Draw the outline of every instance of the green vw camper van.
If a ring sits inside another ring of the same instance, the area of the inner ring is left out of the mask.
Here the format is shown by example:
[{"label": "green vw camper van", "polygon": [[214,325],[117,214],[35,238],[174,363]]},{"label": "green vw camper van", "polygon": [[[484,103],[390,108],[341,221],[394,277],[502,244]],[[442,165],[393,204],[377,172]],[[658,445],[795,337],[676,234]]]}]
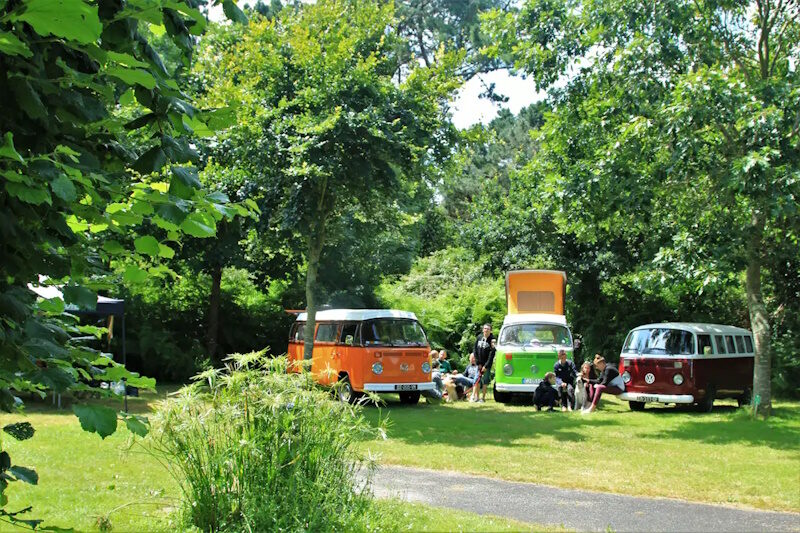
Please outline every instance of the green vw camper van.
[{"label": "green vw camper van", "polygon": [[494,399],[502,403],[509,402],[514,395],[525,396],[532,400],[534,391],[547,372],[552,371],[560,349],[566,349],[568,358],[572,358],[573,340],[564,313],[566,275],[563,271],[528,270],[508,272],[506,276],[506,291],[508,310],[498,337],[494,362],[495,381],[494,388]]}]

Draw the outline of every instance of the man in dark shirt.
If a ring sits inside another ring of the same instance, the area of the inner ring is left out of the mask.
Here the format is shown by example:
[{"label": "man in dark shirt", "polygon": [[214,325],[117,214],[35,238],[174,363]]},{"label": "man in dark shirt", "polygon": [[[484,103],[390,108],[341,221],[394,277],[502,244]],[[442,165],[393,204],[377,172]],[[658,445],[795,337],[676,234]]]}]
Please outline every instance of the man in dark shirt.
[{"label": "man in dark shirt", "polygon": [[477,337],[473,351],[478,365],[482,371],[482,375],[480,385],[481,399],[478,400],[478,385],[473,395],[473,401],[485,402],[485,398],[487,385],[490,383],[493,376],[491,370],[494,357],[496,340],[492,333],[492,327],[489,323],[483,325],[482,333]]},{"label": "man in dark shirt", "polygon": [[575,391],[574,386],[577,375],[577,369],[573,361],[567,359],[567,354],[564,349],[560,349],[558,353],[558,360],[554,365],[554,371],[557,382],[561,404],[562,411],[572,410],[575,404]]}]

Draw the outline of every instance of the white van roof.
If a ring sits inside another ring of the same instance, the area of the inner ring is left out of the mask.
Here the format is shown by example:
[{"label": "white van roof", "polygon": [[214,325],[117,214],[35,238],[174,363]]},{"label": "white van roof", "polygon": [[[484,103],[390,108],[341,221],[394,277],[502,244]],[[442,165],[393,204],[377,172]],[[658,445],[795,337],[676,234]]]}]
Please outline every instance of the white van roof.
[{"label": "white van roof", "polygon": [[541,324],[552,324],[556,325],[567,326],[566,316],[562,315],[543,313],[527,313],[523,314],[516,314],[506,315],[506,316],[503,322],[503,326],[515,324],[530,324],[534,323]]},{"label": "white van roof", "polygon": [[[359,321],[382,318],[395,318],[417,320],[416,315],[411,312],[399,310],[375,309],[331,309],[327,310],[317,311],[315,321]],[[307,321],[307,312],[301,312],[297,318],[298,323]]]},{"label": "white van roof", "polygon": [[703,323],[677,322],[665,322],[663,323],[656,323],[639,326],[632,330],[638,330],[656,328],[679,329],[690,331],[694,333],[721,334],[750,335],[750,331],[746,329],[734,326],[726,325]]}]

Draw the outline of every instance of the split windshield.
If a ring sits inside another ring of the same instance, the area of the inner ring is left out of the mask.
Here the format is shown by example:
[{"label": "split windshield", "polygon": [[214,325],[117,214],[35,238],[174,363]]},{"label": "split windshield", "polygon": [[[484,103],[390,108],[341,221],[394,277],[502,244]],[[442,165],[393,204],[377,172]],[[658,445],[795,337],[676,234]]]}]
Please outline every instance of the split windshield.
[{"label": "split windshield", "polygon": [[675,329],[661,328],[652,328],[650,329],[636,330],[631,332],[628,336],[624,344],[623,349],[623,353],[650,354],[681,355],[694,354],[694,347],[693,334],[688,331]]},{"label": "split windshield", "polygon": [[365,321],[362,325],[361,333],[363,344],[367,346],[383,345],[384,346],[423,346],[427,345],[427,341],[424,331],[417,321],[408,319],[375,319]]},{"label": "split windshield", "polygon": [[500,334],[499,343],[503,345],[531,346],[552,345],[572,347],[572,339],[568,328],[563,326],[547,324],[517,324],[504,327]]}]

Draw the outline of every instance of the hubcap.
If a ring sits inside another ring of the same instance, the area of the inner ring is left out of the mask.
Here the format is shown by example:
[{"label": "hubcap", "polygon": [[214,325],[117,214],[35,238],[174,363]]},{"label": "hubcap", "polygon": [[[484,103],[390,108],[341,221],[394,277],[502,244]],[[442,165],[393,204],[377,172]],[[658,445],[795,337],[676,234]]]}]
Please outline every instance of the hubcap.
[{"label": "hubcap", "polygon": [[349,402],[352,394],[352,389],[349,383],[344,383],[341,388],[339,395],[341,401],[345,402]]}]

